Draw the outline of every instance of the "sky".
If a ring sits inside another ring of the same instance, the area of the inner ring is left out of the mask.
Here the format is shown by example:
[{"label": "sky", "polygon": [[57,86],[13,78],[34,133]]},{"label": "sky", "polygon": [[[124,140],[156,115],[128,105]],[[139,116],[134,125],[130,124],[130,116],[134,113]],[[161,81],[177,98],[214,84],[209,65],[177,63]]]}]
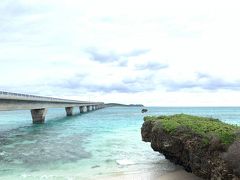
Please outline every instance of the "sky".
[{"label": "sky", "polygon": [[138,103],[148,106],[240,106],[240,10],[240,0],[204,0],[198,1],[190,0],[69,0],[0,0],[0,90],[14,92],[71,99],[123,103],[127,104]]}]

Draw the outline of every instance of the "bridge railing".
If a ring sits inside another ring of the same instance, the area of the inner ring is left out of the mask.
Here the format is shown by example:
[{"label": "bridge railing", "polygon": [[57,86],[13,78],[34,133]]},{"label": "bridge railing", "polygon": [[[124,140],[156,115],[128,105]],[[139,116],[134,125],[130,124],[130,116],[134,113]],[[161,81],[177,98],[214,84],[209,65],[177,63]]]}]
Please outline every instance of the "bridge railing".
[{"label": "bridge railing", "polygon": [[82,101],[72,100],[57,98],[41,96],[25,94],[17,93],[8,92],[4,91],[0,91],[0,100],[1,98],[6,99],[13,99],[17,98],[25,100],[31,100],[46,101],[57,102],[61,102],[78,103],[86,104],[91,103],[100,103],[98,102],[94,102]]},{"label": "bridge railing", "polygon": [[[15,93],[3,91],[0,91],[0,95],[11,96],[21,97],[32,98],[44,99],[55,100],[66,100],[64,99],[59,98],[47,97],[43,96],[31,95],[27,94]],[[69,101],[73,101],[75,100],[71,100]]]}]

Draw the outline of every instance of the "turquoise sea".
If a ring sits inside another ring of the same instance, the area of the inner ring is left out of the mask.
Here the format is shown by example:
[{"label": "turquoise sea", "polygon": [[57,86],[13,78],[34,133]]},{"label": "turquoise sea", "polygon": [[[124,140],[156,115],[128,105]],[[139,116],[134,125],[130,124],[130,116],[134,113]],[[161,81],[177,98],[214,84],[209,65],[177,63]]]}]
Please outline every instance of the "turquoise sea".
[{"label": "turquoise sea", "polygon": [[142,142],[140,130],[143,120],[143,115],[151,115],[185,113],[196,115],[215,117],[232,124],[240,124],[240,107],[148,107],[148,113],[144,114],[141,113],[141,107],[113,107],[98,110],[96,111],[79,115],[76,107],[74,116],[66,118],[64,109],[49,109],[45,124],[32,125],[30,111],[22,111],[0,112],[0,179],[64,179],[94,179],[112,176],[148,172],[153,173],[163,174],[170,171],[174,171],[177,167],[168,161],[160,154],[152,150],[149,143]]}]

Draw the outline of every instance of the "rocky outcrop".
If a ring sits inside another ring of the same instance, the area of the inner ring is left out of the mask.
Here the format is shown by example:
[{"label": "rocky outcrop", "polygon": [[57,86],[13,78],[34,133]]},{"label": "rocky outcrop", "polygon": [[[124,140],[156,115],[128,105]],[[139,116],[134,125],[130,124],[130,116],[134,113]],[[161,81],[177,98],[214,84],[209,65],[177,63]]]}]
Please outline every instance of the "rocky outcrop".
[{"label": "rocky outcrop", "polygon": [[160,121],[145,121],[142,126],[141,131],[142,136],[142,140],[146,142],[151,142],[151,146],[153,150],[161,153],[168,159],[176,164],[180,165],[184,167],[187,172],[192,172],[196,175],[205,179],[211,179],[235,180],[240,179],[240,143],[237,139],[232,145],[226,145],[222,144],[218,138],[213,135],[208,143],[201,135],[195,133],[189,128],[183,126],[179,127],[173,132],[170,133],[163,128]]}]

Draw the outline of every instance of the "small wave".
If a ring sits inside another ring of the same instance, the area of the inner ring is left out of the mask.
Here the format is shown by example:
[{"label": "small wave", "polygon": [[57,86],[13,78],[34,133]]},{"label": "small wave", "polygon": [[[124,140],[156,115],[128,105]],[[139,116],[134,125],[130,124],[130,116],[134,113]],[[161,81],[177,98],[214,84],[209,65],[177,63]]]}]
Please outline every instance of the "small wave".
[{"label": "small wave", "polygon": [[127,159],[123,159],[121,160],[116,160],[116,163],[119,165],[130,165],[137,164],[132,161]]},{"label": "small wave", "polygon": [[4,151],[0,152],[0,156],[4,156],[6,153],[7,152]]}]

